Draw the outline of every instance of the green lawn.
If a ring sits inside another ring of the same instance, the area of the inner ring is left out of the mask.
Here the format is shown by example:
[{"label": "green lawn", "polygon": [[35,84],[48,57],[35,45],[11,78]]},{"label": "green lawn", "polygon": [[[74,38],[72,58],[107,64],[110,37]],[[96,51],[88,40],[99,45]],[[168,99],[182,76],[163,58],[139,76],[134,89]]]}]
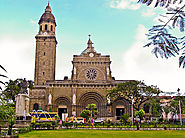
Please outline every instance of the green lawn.
[{"label": "green lawn", "polygon": [[185,138],[185,131],[181,130],[177,130],[171,131],[173,130],[149,131],[130,131],[112,130],[74,130],[70,129],[72,130],[52,130],[44,131],[46,130],[40,131],[34,131],[27,133],[18,135],[21,137],[19,138],[61,138],[59,137],[64,138],[139,138],[137,137],[146,138]]}]

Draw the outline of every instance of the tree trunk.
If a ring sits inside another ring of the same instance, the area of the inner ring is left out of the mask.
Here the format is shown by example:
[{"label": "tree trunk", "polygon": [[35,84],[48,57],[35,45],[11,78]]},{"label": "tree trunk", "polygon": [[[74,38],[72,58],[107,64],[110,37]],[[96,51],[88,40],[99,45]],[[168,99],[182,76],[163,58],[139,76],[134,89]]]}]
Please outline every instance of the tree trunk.
[{"label": "tree trunk", "polygon": [[11,135],[12,133],[12,127],[14,126],[10,125],[9,124],[8,135]]}]

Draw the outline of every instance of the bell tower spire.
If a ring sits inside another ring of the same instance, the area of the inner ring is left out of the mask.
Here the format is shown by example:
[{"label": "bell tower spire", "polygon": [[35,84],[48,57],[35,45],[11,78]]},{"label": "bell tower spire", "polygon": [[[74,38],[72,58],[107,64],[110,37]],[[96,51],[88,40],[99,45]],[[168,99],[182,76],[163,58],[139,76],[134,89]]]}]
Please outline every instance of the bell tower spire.
[{"label": "bell tower spire", "polygon": [[90,38],[91,35],[89,33],[88,37],[89,35],[89,39],[87,45],[88,43],[88,48],[92,48],[92,44],[93,44]]},{"label": "bell tower spire", "polygon": [[35,36],[36,40],[36,44],[35,69],[35,75],[34,79],[35,85],[43,85],[49,80],[55,80],[55,75],[56,57],[56,48],[57,42],[55,34],[55,30],[56,24],[54,14],[53,16],[52,11],[48,0],[48,5],[46,6],[45,11],[41,17],[38,23],[39,25],[39,31],[37,35]]}]

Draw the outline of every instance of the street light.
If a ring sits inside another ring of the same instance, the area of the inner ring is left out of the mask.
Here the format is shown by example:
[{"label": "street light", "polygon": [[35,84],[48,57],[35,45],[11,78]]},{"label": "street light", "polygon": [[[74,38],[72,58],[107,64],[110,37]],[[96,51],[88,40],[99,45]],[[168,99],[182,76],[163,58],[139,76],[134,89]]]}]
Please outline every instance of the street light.
[{"label": "street light", "polygon": [[133,118],[134,120],[133,115],[133,95],[131,95],[131,100],[132,104],[131,108],[132,112],[131,111],[132,115],[132,126],[133,124]]},{"label": "street light", "polygon": [[[181,104],[179,99],[179,106],[180,118],[180,124],[182,127],[182,123],[181,110]],[[180,89],[179,88],[177,89],[178,95],[179,97],[180,95]]]},{"label": "street light", "polygon": [[180,117],[180,123],[182,127],[182,121],[181,112],[181,108],[180,99],[179,101],[179,105]]}]

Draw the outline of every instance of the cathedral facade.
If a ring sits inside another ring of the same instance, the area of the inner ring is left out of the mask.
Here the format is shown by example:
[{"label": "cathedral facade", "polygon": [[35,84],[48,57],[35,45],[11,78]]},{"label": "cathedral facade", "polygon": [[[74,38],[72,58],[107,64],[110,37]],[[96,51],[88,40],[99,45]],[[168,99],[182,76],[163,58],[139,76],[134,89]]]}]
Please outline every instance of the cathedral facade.
[{"label": "cathedral facade", "polygon": [[56,54],[57,41],[56,39],[55,32],[56,24],[54,15],[52,13],[51,6],[50,8],[49,3],[39,21],[39,31],[35,38],[36,38],[35,70],[34,83],[34,87],[29,93],[30,98],[30,102],[29,107],[30,111],[42,109],[47,111],[51,110],[58,113],[61,118],[63,114],[68,114],[69,117],[73,115],[79,117],[82,110],[86,109],[88,106],[88,104],[95,104],[98,112],[97,117],[111,117],[117,119],[124,113],[130,114],[131,105],[127,100],[123,99],[118,99],[110,103],[110,99],[106,97],[107,91],[115,87],[119,83],[124,82],[124,80],[115,80],[113,76],[112,78],[110,64],[111,64],[110,55],[101,55],[101,53],[96,52],[91,41],[90,36],[85,49],[81,54],[77,55],[73,55],[73,60],[72,62],[73,66],[72,71],[71,78],[66,77],[62,80],[55,80]]}]

